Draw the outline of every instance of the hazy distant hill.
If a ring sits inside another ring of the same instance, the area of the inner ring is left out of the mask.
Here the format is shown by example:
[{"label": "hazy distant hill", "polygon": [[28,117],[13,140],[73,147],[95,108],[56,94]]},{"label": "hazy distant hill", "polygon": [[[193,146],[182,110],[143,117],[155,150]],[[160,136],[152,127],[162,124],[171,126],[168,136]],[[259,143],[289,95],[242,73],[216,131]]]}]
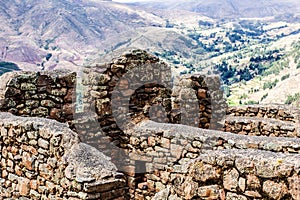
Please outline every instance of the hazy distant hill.
[{"label": "hazy distant hill", "polygon": [[249,1],[243,0],[184,0],[186,1],[181,0],[177,1],[167,0],[168,1],[160,2],[154,1],[149,3],[149,2],[138,3],[134,5],[137,5],[153,9],[187,10],[188,11],[200,13],[209,17],[220,19],[229,18],[260,18],[264,17],[291,14],[295,14],[295,12],[299,12],[300,4],[298,0],[253,0]]}]

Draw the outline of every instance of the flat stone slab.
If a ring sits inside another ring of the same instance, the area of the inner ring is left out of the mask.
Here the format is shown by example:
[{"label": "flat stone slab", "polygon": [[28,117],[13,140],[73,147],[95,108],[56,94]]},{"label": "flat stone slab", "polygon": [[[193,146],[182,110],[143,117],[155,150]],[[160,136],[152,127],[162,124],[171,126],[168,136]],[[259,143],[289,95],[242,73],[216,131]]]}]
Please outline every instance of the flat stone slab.
[{"label": "flat stone slab", "polygon": [[159,123],[148,120],[149,121],[144,121],[137,125],[131,130],[128,130],[127,133],[133,136],[142,137],[140,136],[147,137],[158,135],[161,135],[166,138],[172,139],[175,138],[179,139],[183,139],[193,142],[191,141],[197,140],[203,143],[203,149],[217,149],[219,145],[220,140],[227,144],[223,148],[244,149],[257,149],[276,152],[295,153],[300,154],[300,138],[271,137],[263,136],[254,136],[240,135],[232,133],[212,130],[202,129],[197,128],[183,125]]}]

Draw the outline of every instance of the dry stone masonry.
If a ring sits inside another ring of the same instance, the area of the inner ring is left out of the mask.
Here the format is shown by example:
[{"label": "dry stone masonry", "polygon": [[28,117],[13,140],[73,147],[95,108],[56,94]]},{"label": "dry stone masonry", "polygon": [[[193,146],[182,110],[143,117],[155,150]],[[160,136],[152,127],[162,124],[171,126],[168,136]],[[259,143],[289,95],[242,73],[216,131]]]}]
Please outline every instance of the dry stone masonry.
[{"label": "dry stone masonry", "polygon": [[113,199],[117,198],[124,199],[126,192],[126,187],[123,174],[119,173],[115,165],[111,163],[109,158],[94,148],[85,144],[80,142],[79,135],[72,131],[65,125],[49,119],[16,117],[8,113],[0,113],[0,123],[1,137],[0,141],[1,153],[1,160],[0,199],[83,199]]},{"label": "dry stone masonry", "polygon": [[74,114],[76,77],[76,73],[72,73],[63,71],[55,71],[51,72],[27,72],[17,73],[13,72],[5,74],[1,79],[1,83],[5,85],[2,91],[2,96],[0,104],[0,110],[10,112],[16,115],[27,116],[48,117],[61,122],[64,122],[72,120]]},{"label": "dry stone masonry", "polygon": [[[284,194],[278,198],[274,195],[273,199],[298,199],[300,195],[298,190],[300,177],[299,170],[300,139],[296,138],[281,138],[261,136],[254,136],[240,135],[232,133],[226,133],[219,131],[200,129],[187,126],[158,123],[151,121],[144,121],[128,132],[132,135],[130,139],[132,148],[131,158],[143,161],[147,171],[144,175],[143,182],[138,183],[135,195],[138,199],[151,199],[156,192],[163,191],[159,194],[155,194],[157,199],[191,199],[195,198],[208,199],[231,199],[235,197],[246,199],[252,198],[269,199],[272,195],[267,193],[272,191],[265,192],[264,182],[282,186],[284,188]],[[244,189],[233,188],[235,180],[243,181]],[[250,183],[254,178],[259,186],[251,188]]]},{"label": "dry stone masonry", "polygon": [[261,135],[277,137],[300,137],[299,120],[300,122],[299,109],[284,105],[261,105],[257,106],[253,104],[252,106],[232,107],[227,110],[227,116],[225,120],[223,129],[224,131],[247,135]]},{"label": "dry stone masonry", "polygon": [[197,199],[300,199],[300,155],[299,109],[280,105],[264,105],[227,108],[218,77],[196,74],[173,77],[169,66],[153,56],[141,50],[133,50],[104,64],[83,68],[82,72],[57,71],[45,72],[15,72],[7,73],[0,77],[0,111],[9,113],[0,113],[1,177],[0,181],[1,199],[150,199],[164,200]]}]

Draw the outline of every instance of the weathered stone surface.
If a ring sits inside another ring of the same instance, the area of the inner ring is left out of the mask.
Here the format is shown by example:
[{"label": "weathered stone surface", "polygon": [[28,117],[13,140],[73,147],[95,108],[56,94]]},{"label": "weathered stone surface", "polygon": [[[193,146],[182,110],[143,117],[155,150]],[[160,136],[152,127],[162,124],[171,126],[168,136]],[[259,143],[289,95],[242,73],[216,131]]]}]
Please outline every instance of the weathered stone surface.
[{"label": "weathered stone surface", "polygon": [[[108,157],[105,156],[93,147],[80,143],[78,135],[72,131],[64,124],[59,123],[52,120],[40,118],[31,118],[17,117],[7,113],[0,113],[0,129],[1,167],[5,167],[6,170],[1,170],[0,186],[1,198],[26,199],[69,199],[68,194],[81,194],[77,197],[82,199],[87,198],[96,199],[103,195],[104,197],[113,198],[124,197],[126,188],[123,174],[119,173],[114,165],[110,162]],[[74,177],[70,176],[71,180],[66,179],[68,169],[76,164]],[[2,143],[9,138],[11,142],[16,138],[16,143]]]},{"label": "weathered stone surface", "polygon": [[18,181],[18,190],[21,196],[27,196],[29,194],[30,190],[30,180],[26,178],[20,178]]},{"label": "weathered stone surface", "polygon": [[300,197],[300,176],[295,175],[293,176],[288,178],[289,187],[289,191],[293,198],[295,199],[299,199]]},{"label": "weathered stone surface", "polygon": [[239,177],[239,173],[236,169],[232,169],[232,170],[225,171],[224,174],[223,184],[225,189],[227,189],[227,190],[236,192],[237,190]]},{"label": "weathered stone surface", "polygon": [[276,183],[272,181],[265,181],[263,184],[263,192],[265,192],[271,198],[276,199],[280,199],[288,193],[288,189],[285,183]]},{"label": "weathered stone surface", "polygon": [[220,191],[220,186],[216,185],[210,185],[212,186],[207,186],[199,187],[198,190],[198,194],[201,198],[210,199],[218,199],[220,198],[220,194],[219,189]]},{"label": "weathered stone surface", "polygon": [[205,164],[202,163],[202,162],[198,162],[194,164],[192,174],[193,174],[193,178],[197,181],[205,182],[209,180],[217,180],[220,176],[220,171],[216,168],[211,165]]}]

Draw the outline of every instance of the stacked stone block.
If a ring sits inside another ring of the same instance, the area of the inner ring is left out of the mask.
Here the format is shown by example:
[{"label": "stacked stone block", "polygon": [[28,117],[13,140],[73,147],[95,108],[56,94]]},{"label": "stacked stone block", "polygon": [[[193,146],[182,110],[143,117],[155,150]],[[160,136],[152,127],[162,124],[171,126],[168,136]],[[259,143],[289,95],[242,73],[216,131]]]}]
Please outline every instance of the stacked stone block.
[{"label": "stacked stone block", "polygon": [[75,105],[74,103],[75,97],[76,75],[77,74],[63,71],[55,71],[51,72],[25,72],[17,73],[11,72],[11,79],[6,84],[6,88],[3,89],[2,93],[4,93],[0,103],[0,110],[10,112],[16,115],[44,117],[51,118],[61,122],[71,121],[73,117]]},{"label": "stacked stone block", "polygon": [[267,104],[265,105],[261,104],[263,105],[259,105],[239,106],[229,107],[226,112],[226,115],[231,116],[235,116],[244,117],[242,116],[249,117],[253,117],[264,118],[277,119],[283,121],[291,122],[295,123],[299,123],[300,117],[299,109],[296,108],[288,105],[273,104],[269,105]]},{"label": "stacked stone block", "polygon": [[174,84],[172,95],[172,115],[171,122],[178,124],[183,124],[206,129],[212,129],[217,130],[222,128],[222,120],[226,113],[227,105],[222,92],[220,84],[220,79],[216,76],[212,76],[197,74],[187,75],[176,77]]},{"label": "stacked stone block", "polygon": [[80,142],[78,135],[72,131],[65,125],[49,119],[16,117],[8,113],[0,113],[1,120],[0,125],[1,136],[0,139],[1,157],[0,171],[1,175],[0,182],[0,199],[89,199],[108,199],[125,198],[126,191],[126,187],[123,174],[117,172],[115,165],[110,162],[110,159],[94,148]]},{"label": "stacked stone block", "polygon": [[261,135],[265,136],[278,137],[300,137],[300,131],[298,126],[294,123],[281,121],[272,119],[268,119],[264,118],[263,119],[250,117],[226,117],[224,125],[224,131],[229,132],[246,135],[254,135],[259,136]]},{"label": "stacked stone block", "polygon": [[[135,183],[137,187],[135,190],[135,199],[230,199],[234,198],[249,199],[253,198],[264,199],[298,199],[300,196],[299,190],[300,166],[300,139],[296,138],[283,138],[260,136],[254,136],[240,135],[218,131],[199,129],[187,126],[157,123],[152,121],[144,121],[127,132],[131,134],[130,141],[132,148],[130,154],[130,158],[145,162],[145,167],[144,178]],[[254,189],[252,186],[254,180],[257,185]],[[271,188],[277,185],[276,189]]]},{"label": "stacked stone block", "polygon": [[276,137],[300,137],[299,109],[295,108],[291,106],[283,105],[253,105],[251,106],[246,106],[230,107],[227,111],[227,115],[224,121],[224,125],[223,130],[229,132],[246,135],[255,135],[259,136],[262,135]]}]

